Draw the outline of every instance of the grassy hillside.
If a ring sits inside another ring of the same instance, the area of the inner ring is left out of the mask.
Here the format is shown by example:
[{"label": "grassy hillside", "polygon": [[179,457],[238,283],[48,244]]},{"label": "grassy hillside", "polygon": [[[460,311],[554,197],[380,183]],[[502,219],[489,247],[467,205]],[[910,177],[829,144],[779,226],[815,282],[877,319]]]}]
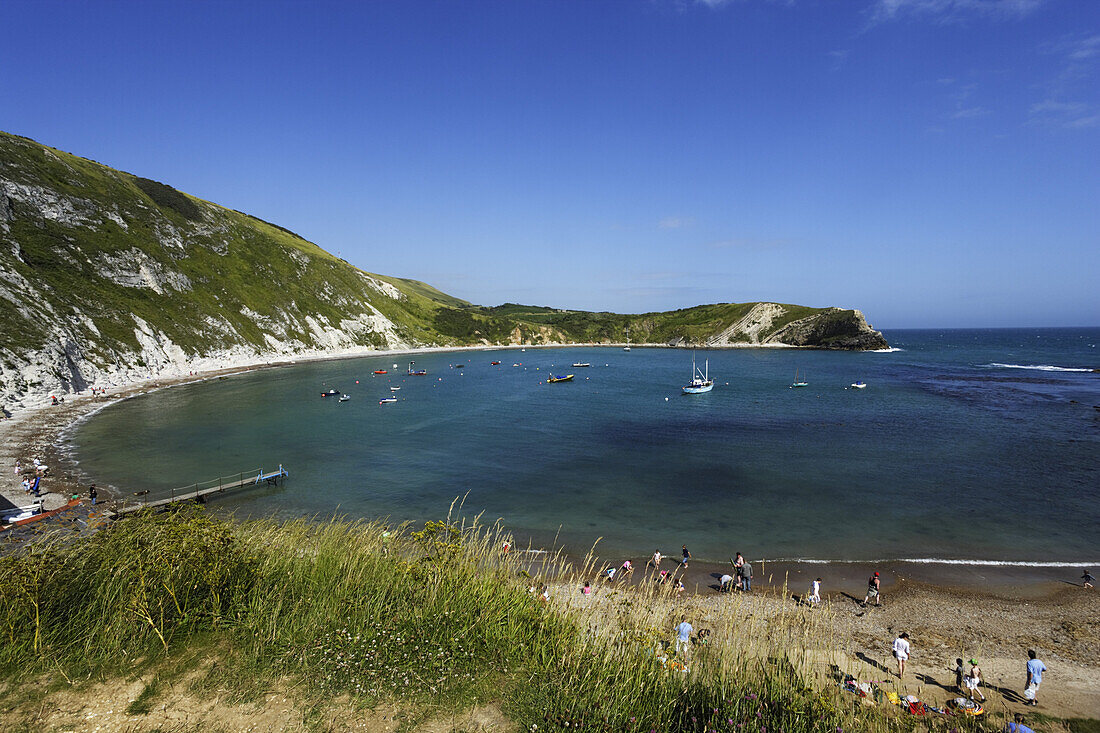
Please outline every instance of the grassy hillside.
[{"label": "grassy hillside", "polygon": [[[826,614],[798,614],[776,627],[743,619],[685,655],[671,648],[671,628],[679,621],[674,599],[662,592],[641,592],[609,617],[592,618],[540,600],[529,588],[547,579],[539,574],[555,565],[531,566],[523,553],[501,553],[505,532],[450,521],[430,522],[419,530],[364,523],[259,522],[241,525],[215,520],[196,507],[177,514],[137,516],[89,536],[37,544],[24,553],[0,555],[0,612],[5,642],[0,648],[0,679],[6,683],[2,717],[14,730],[52,707],[51,694],[90,688],[97,681],[143,679],[126,710],[128,729],[155,729],[182,690],[197,697],[265,702],[273,689],[296,701],[308,730],[353,729],[379,709],[411,731],[443,713],[490,702],[501,710],[513,731],[765,731],[914,730],[920,722],[865,708],[852,696],[811,685],[799,670],[802,644],[827,644]],[[588,565],[569,581],[572,588],[598,571]]]},{"label": "grassy hillside", "polygon": [[0,133],[0,394],[3,403],[29,393],[79,391],[92,384],[183,370],[196,358],[226,355],[257,358],[362,347],[376,348],[430,345],[517,344],[626,341],[659,344],[765,343],[782,337],[784,343],[843,348],[876,348],[886,344],[854,311],[774,305],[765,325],[750,332],[721,334],[753,311],[755,304],[715,304],[662,313],[623,315],[510,304],[494,307],[475,306],[418,281],[364,272],[291,231],[248,214],[195,198],[166,184],[127,173],[10,134]]}]

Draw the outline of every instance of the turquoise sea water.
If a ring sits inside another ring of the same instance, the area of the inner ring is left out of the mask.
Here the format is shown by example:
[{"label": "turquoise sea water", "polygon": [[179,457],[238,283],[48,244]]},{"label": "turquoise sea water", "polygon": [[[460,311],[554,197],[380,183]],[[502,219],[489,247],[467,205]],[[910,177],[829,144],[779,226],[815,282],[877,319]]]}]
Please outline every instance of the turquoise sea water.
[{"label": "turquoise sea water", "polygon": [[[838,560],[929,558],[1023,562],[1100,562],[1100,372],[1100,329],[887,331],[893,353],[856,353],[783,349],[699,350],[717,384],[708,395],[681,396],[679,387],[690,378],[692,352],[672,349],[562,348],[415,355],[427,377],[406,377],[407,358],[390,356],[303,364],[169,389],[111,405],[71,432],[71,452],[87,479],[122,491],[161,490],[242,470],[284,464],[292,476],[280,487],[254,489],[213,501],[210,506],[240,515],[389,517],[419,521],[443,516],[454,497],[466,495],[466,513],[485,512],[541,546],[558,540],[574,551],[583,551],[601,536],[600,554],[641,558],[658,548],[674,555],[685,542],[697,559],[723,561],[738,550],[757,557]],[[573,383],[541,384],[549,372],[577,374]],[[319,397],[331,385],[353,396],[345,403]],[[391,386],[400,386],[397,404],[378,405]],[[810,386],[790,390],[796,367]],[[869,384],[863,391],[845,388],[858,379]]]}]

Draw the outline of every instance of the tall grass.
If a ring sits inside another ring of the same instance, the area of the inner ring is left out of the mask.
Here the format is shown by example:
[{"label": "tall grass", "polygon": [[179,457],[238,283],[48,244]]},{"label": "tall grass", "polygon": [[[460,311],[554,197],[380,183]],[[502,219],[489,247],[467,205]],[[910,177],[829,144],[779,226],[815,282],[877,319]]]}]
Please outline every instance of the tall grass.
[{"label": "tall grass", "polygon": [[[573,570],[559,557],[502,551],[511,539],[501,527],[448,519],[417,530],[361,521],[223,522],[191,507],[173,514],[136,516],[84,540],[55,537],[23,554],[0,557],[0,613],[6,642],[0,648],[0,674],[15,683],[46,672],[74,681],[122,669],[169,668],[174,660],[216,657],[221,671],[214,683],[246,695],[276,681],[290,681],[307,703],[342,696],[366,707],[385,700],[417,710],[459,710],[477,702],[500,701],[507,715],[525,730],[684,731],[822,731],[912,728],[913,721],[859,705],[808,677],[814,651],[832,643],[828,613],[795,611],[765,618],[743,600],[731,597],[714,618],[712,639],[682,659],[667,647],[682,604],[649,581],[630,593],[607,590],[602,602],[586,608],[540,601],[530,589],[550,580],[577,589],[582,578],[596,577],[592,557]],[[148,699],[133,712],[150,709]]]}]

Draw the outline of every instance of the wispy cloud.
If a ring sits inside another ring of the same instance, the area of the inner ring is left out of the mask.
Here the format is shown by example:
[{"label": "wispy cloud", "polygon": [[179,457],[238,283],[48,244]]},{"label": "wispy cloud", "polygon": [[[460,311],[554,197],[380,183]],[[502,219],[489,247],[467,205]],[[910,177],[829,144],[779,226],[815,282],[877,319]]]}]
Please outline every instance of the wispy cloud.
[{"label": "wispy cloud", "polygon": [[871,25],[907,18],[921,19],[938,23],[954,23],[965,22],[974,18],[987,18],[997,20],[1006,20],[1022,18],[1040,7],[1047,0],[876,0],[869,10]]},{"label": "wispy cloud", "polygon": [[950,115],[952,119],[970,119],[984,116],[990,114],[990,110],[980,106],[971,107],[958,109]]},{"label": "wispy cloud", "polygon": [[991,114],[991,110],[975,102],[973,98],[978,88],[976,83],[957,85],[954,79],[937,79],[939,84],[950,90],[949,97],[954,108],[946,114],[946,118],[962,120],[979,118]]},{"label": "wispy cloud", "polygon": [[1100,64],[1100,33],[1087,33],[1066,36],[1042,46],[1039,51],[1060,59],[1060,70],[1046,83],[1044,98],[1030,106],[1029,117],[1032,123],[1077,129],[1095,127],[1100,121],[1100,112],[1095,101],[1082,101],[1082,99],[1095,99],[1095,80],[1097,68]]},{"label": "wispy cloud", "polygon": [[661,219],[657,225],[659,229],[677,229],[687,227],[694,224],[694,220],[689,217],[670,216]]},{"label": "wispy cloud", "polygon": [[843,68],[850,54],[850,49],[839,49],[828,52],[828,56],[832,59],[832,71],[838,71]]},{"label": "wispy cloud", "polygon": [[791,244],[793,240],[781,238],[737,237],[711,242],[706,246],[712,249],[770,249],[785,246]]}]

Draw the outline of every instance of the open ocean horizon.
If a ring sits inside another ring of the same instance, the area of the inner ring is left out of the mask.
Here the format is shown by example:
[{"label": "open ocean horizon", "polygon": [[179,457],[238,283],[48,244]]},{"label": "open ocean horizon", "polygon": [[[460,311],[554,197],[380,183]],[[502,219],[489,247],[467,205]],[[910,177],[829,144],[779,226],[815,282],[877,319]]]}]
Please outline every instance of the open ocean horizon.
[{"label": "open ocean horizon", "polygon": [[[65,450],[84,478],[123,495],[148,490],[150,498],[176,487],[256,468],[284,465],[291,475],[281,486],[250,489],[212,500],[208,507],[240,517],[358,517],[420,522],[444,517],[455,497],[464,497],[464,513],[503,522],[521,542],[583,554],[597,541],[600,555],[644,560],[656,548],[674,556],[685,543],[699,561],[723,562],[739,550],[753,557],[814,562],[898,561],[1047,567],[1100,565],[1100,351],[1100,328],[886,330],[890,351],[855,352],[770,348],[695,350],[698,364],[708,360],[714,391],[699,396],[679,393],[691,375],[691,350],[658,348],[564,347],[388,355],[304,363],[161,390],[110,405],[65,433]],[[331,386],[352,396],[346,403],[319,396]],[[573,383],[545,384],[549,374],[575,373]],[[428,375],[406,376],[409,358]],[[790,389],[796,370],[808,387]],[[392,393],[399,402],[379,406]]]}]

